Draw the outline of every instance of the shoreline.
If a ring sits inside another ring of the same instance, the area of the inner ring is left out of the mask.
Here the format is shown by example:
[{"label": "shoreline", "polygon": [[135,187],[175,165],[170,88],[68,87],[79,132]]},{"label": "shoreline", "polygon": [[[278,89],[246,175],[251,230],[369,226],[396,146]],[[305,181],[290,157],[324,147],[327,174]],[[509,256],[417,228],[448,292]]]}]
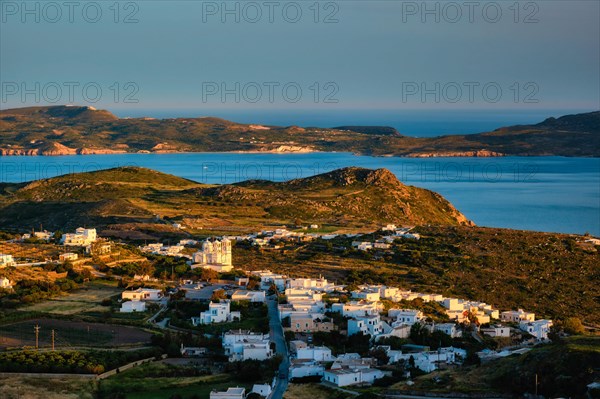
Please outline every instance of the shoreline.
[{"label": "shoreline", "polygon": [[152,155],[175,154],[253,154],[292,155],[296,154],[331,153],[339,154],[346,153],[356,156],[363,156],[379,158],[403,158],[407,159],[444,158],[495,158],[518,157],[556,157],[573,158],[600,159],[600,156],[573,156],[553,154],[513,154],[497,153],[477,154],[481,151],[447,152],[449,153],[413,153],[400,155],[390,154],[376,154],[362,153],[347,151],[327,151],[317,150],[295,151],[263,150],[243,150],[221,151],[151,151],[143,150],[135,152],[130,152],[122,150],[93,150],[77,149],[76,151],[65,153],[34,153],[37,151],[24,150],[16,152],[10,151],[6,153],[6,149],[0,149],[0,158],[5,157],[52,157],[75,156],[98,155]]}]

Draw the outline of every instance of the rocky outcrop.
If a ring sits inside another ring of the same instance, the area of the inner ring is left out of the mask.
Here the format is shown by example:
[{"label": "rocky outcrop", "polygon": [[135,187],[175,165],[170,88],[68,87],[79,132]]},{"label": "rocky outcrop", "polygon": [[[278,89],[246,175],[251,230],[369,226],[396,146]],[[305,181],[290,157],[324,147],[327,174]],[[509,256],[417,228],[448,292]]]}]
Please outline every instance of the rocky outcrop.
[{"label": "rocky outcrop", "polygon": [[52,156],[75,155],[109,154],[125,153],[128,151],[115,149],[89,148],[83,148],[73,149],[58,143],[52,143],[51,145],[38,148],[0,148],[0,156]]}]

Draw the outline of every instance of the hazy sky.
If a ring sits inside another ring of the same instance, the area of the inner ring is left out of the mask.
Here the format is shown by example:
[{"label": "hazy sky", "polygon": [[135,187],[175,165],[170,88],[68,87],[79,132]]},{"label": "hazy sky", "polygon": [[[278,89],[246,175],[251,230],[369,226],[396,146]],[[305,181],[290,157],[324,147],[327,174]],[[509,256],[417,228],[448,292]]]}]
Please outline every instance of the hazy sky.
[{"label": "hazy sky", "polygon": [[243,1],[120,1],[74,2],[71,10],[63,1],[29,2],[1,0],[0,71],[2,108],[54,103],[76,103],[111,109],[243,108],[278,109],[387,109],[396,110],[440,108],[533,109],[568,109],[591,110],[600,108],[600,10],[598,1],[490,2],[322,1]]}]

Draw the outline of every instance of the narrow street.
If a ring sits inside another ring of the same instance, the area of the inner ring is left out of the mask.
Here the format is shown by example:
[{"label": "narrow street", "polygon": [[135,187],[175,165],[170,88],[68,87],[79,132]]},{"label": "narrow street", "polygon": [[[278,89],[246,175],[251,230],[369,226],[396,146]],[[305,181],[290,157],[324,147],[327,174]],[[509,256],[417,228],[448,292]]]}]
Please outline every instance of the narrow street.
[{"label": "narrow street", "polygon": [[287,388],[288,382],[289,358],[288,351],[282,326],[279,319],[277,305],[277,300],[272,298],[267,299],[270,329],[270,340],[276,344],[276,353],[282,357],[282,361],[279,368],[279,373],[276,377],[276,383],[272,393],[269,399],[282,399]]}]

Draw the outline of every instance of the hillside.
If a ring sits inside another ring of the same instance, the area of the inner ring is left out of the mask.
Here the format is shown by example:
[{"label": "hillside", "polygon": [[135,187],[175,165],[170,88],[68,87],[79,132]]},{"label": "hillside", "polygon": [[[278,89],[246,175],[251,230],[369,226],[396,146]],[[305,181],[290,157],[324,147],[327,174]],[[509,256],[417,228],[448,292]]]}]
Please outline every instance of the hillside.
[{"label": "hillside", "polygon": [[181,220],[190,228],[216,228],[225,227],[254,231],[266,225],[279,224],[292,224],[298,221],[347,227],[378,226],[384,223],[454,225],[471,223],[438,193],[402,184],[390,171],[347,168],[316,176],[279,183],[267,181],[249,181],[231,185],[206,185],[143,168],[126,167],[93,172],[68,175],[21,184],[4,184],[0,186],[0,226],[27,229],[41,225],[53,229],[72,228],[83,224],[118,229],[121,224],[170,224],[168,220]]},{"label": "hillside", "polygon": [[600,156],[600,111],[548,119],[538,124],[503,127],[491,132],[466,135],[457,134],[431,138],[418,138],[402,135],[394,128],[382,126],[340,126],[335,128],[266,126],[255,124],[242,124],[211,117],[158,119],[150,118],[118,118],[109,112],[88,107],[66,106],[52,106],[0,110],[0,155],[58,155],[138,152],[205,152],[228,151],[279,152],[336,151],[370,155],[419,157],[452,156],[554,155],[571,156]]},{"label": "hillside", "polygon": [[[600,327],[600,305],[597,283],[599,277],[600,247],[585,247],[577,243],[576,237],[562,234],[466,226],[418,226],[413,230],[421,235],[421,240],[397,240],[392,246],[393,254],[382,251],[375,254],[349,249],[354,238],[339,237],[326,241],[317,241],[305,244],[289,245],[282,251],[263,251],[241,245],[234,247],[234,256],[243,267],[250,270],[270,269],[275,272],[306,277],[320,275],[338,283],[385,284],[419,292],[438,293],[449,296],[487,302],[500,309],[525,309],[535,312],[538,317],[560,318],[579,317],[587,323]],[[361,240],[373,241],[379,234],[369,234]]]},{"label": "hillside", "polygon": [[511,356],[486,363],[479,367],[472,367],[465,369],[438,371],[415,379],[415,384],[409,387],[401,383],[394,387],[402,391],[391,390],[390,393],[405,394],[407,389],[413,393],[420,392],[435,392],[440,395],[451,393],[477,394],[493,392],[497,392],[516,397],[523,397],[526,393],[535,394],[536,373],[538,378],[538,393],[547,397],[562,397],[585,398],[588,390],[586,386],[600,377],[600,337],[573,337],[554,343],[540,346],[521,356]]}]

